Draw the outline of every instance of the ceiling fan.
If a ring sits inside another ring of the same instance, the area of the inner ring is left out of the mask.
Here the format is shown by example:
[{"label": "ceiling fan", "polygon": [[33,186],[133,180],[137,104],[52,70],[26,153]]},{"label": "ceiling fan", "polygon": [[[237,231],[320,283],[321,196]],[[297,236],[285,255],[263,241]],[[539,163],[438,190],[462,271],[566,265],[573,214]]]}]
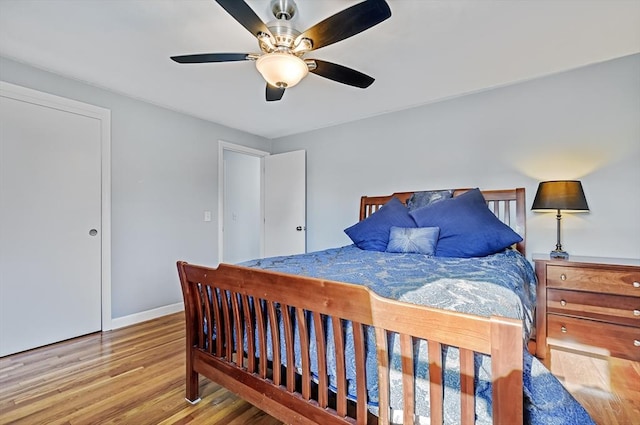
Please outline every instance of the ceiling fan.
[{"label": "ceiling fan", "polygon": [[271,9],[276,19],[265,24],[244,0],[214,0],[222,7],[237,21],[257,38],[262,53],[215,53],[172,56],[171,59],[179,63],[202,63],[244,61],[255,61],[258,70],[266,81],[266,101],[277,101],[281,99],[286,89],[294,86],[310,72],[333,81],[361,88],[369,87],[375,79],[354,69],[337,64],[316,59],[305,59],[304,54],[348,38],[366,30],[389,18],[392,12],[385,0],[367,0],[343,10],[318,23],[302,33],[293,27],[290,21],[298,10],[294,0],[272,0]]}]

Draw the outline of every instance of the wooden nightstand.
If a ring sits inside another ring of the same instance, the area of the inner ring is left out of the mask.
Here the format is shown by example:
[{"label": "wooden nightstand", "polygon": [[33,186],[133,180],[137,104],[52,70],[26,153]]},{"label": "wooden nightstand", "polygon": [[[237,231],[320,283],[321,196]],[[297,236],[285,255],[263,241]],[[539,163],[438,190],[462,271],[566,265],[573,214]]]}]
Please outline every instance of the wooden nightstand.
[{"label": "wooden nightstand", "polygon": [[534,254],[533,258],[538,281],[536,322],[536,355],[540,358],[545,358],[549,344],[633,360],[640,361],[640,260],[573,256],[566,260],[550,260],[548,255]]}]

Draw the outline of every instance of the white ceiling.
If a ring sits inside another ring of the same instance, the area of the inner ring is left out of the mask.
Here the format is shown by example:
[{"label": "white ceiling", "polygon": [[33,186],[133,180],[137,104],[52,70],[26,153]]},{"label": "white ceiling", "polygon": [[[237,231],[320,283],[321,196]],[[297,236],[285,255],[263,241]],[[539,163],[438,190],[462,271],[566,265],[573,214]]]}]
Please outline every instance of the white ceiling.
[{"label": "white ceiling", "polygon": [[[511,1],[472,0],[468,1],[389,0],[392,18],[354,37],[312,52],[305,56],[342,64],[377,78],[372,86],[364,90],[344,85],[310,74],[297,86],[287,91],[282,101],[267,103],[264,99],[265,84],[252,62],[201,64],[176,64],[168,58],[173,55],[215,52],[259,52],[256,39],[212,0],[0,0],[0,55],[139,99],[265,137],[274,138],[320,128],[522,81],[640,52],[640,1],[595,0]],[[359,0],[297,0],[298,14],[294,23],[299,30],[303,30]],[[266,22],[272,20],[269,10],[270,0],[247,0],[251,7]]]}]

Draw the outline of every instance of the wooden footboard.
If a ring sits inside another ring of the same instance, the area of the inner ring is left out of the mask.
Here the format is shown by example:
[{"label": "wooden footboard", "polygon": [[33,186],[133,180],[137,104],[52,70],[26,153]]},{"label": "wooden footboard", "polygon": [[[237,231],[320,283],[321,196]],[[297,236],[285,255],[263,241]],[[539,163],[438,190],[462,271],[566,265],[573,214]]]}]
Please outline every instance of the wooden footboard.
[{"label": "wooden footboard", "polygon": [[[419,306],[382,298],[362,286],[222,264],[216,269],[177,262],[184,297],[186,316],[186,398],[192,402],[198,399],[198,374],[202,375],[224,386],[264,411],[286,423],[299,424],[388,424],[390,420],[390,349],[387,345],[387,333],[397,333],[401,351],[404,424],[413,424],[415,416],[414,375],[414,342],[418,339],[428,340],[431,424],[442,423],[443,397],[442,345],[460,347],[461,417],[464,425],[475,422],[474,371],[474,352],[492,355],[493,420],[495,424],[520,424],[523,419],[522,365],[523,361],[522,324],[516,320],[494,317],[488,318]],[[379,393],[379,414],[376,418],[368,411],[366,380],[366,335],[371,326],[375,331]],[[328,333],[332,333],[335,344],[335,389],[330,384],[327,357],[329,353]],[[348,396],[347,365],[355,366],[356,400]],[[353,356],[346,348],[344,325],[351,322],[353,333]],[[310,346],[315,346],[317,356],[310,355]],[[299,367],[281,367],[282,363]]]}]

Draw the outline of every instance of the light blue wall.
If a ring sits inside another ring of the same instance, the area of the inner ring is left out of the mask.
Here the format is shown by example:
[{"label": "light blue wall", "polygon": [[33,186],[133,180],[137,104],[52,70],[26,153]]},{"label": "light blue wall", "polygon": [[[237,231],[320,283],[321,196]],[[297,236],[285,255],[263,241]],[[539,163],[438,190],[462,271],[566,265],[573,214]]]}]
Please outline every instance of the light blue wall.
[{"label": "light blue wall", "polygon": [[[565,214],[563,220],[563,246],[570,254],[640,258],[640,54],[623,58],[556,75],[346,124],[274,140],[273,153],[302,149],[307,150],[307,208],[308,250],[315,250],[350,243],[342,230],[357,221],[360,195],[385,195],[393,192],[458,187],[479,187],[485,189],[525,187],[527,192],[527,207],[530,208],[539,180],[581,179],[591,211],[583,214]],[[527,212],[527,253],[546,253],[555,247],[555,213]]]},{"label": "light blue wall", "polygon": [[[117,318],[180,302],[182,298],[175,264],[178,259],[201,264],[217,264],[218,256],[217,250],[218,154],[218,139],[268,151],[271,143],[266,139],[158,107],[31,67],[0,57],[0,80],[110,109],[112,130],[112,317]],[[203,222],[204,210],[212,211],[214,215],[212,222]]]},{"label": "light blue wall", "polygon": [[[591,213],[564,215],[563,245],[571,254],[640,258],[640,82],[640,54],[573,71],[446,101],[272,141],[209,122],[186,116],[0,57],[0,80],[111,109],[112,113],[112,318],[118,318],[181,301],[174,261],[180,259],[203,264],[217,263],[217,189],[218,139],[276,153],[300,149],[307,150],[307,250],[315,250],[349,243],[342,230],[356,221],[360,196],[411,190],[478,186],[485,189],[524,186],[527,190],[527,203],[530,207],[539,180],[582,179]],[[528,253],[551,251],[555,244],[555,214],[528,212]],[[203,211],[213,211],[213,221],[203,222]]]}]

